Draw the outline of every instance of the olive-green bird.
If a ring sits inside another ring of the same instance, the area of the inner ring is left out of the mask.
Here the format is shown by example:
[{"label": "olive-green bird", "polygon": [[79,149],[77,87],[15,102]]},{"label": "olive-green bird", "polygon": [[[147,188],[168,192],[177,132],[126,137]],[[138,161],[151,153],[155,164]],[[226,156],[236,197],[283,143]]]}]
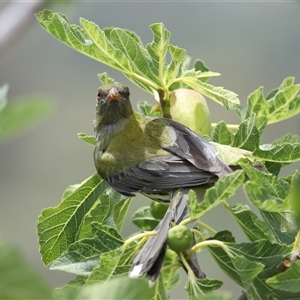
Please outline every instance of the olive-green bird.
[{"label": "olive-green bird", "polygon": [[[143,116],[133,111],[129,98],[130,94],[128,87],[118,83],[101,86],[97,93],[96,118],[94,122],[94,126],[96,137],[96,144],[94,152],[94,160],[96,168],[101,177],[113,188],[120,193],[127,196],[135,196],[137,192],[143,194],[154,200],[170,205],[164,217],[155,229],[159,234],[148,239],[143,248],[134,260],[130,272],[130,276],[135,277],[148,275],[153,283],[157,279],[165,256],[167,235],[171,221],[178,224],[187,213],[186,204],[189,189],[211,184],[217,181],[219,177],[233,172],[218,156],[214,147],[202,137],[183,125],[169,119],[158,117]],[[194,261],[200,278],[205,277],[196,261]]]}]

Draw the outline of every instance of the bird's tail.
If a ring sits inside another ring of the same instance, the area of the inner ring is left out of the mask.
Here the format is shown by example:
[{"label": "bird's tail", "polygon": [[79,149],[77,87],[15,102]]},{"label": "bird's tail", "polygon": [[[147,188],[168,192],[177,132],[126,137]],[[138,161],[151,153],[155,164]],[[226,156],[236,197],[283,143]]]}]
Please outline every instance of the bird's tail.
[{"label": "bird's tail", "polygon": [[[187,202],[189,190],[187,189],[180,189],[175,195],[172,199],[168,209],[164,217],[160,222],[155,229],[158,235],[150,237],[144,245],[142,249],[139,253],[135,258],[132,264],[129,274],[130,277],[137,277],[146,276],[150,277],[150,284],[154,283],[158,277],[164,260],[167,245],[166,243],[171,220],[176,224],[179,224],[184,217],[186,216],[187,212]],[[201,270],[197,261],[196,256],[192,256],[191,262],[197,270],[198,268],[199,277],[202,278],[206,276]]]}]

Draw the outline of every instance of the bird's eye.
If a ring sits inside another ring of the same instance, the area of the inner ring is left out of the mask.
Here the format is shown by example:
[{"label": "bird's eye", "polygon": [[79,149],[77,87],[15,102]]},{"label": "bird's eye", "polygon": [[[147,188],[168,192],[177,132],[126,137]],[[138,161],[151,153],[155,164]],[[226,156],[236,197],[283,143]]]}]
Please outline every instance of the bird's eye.
[{"label": "bird's eye", "polygon": [[125,97],[126,98],[130,96],[130,92],[129,89],[126,89],[123,94]]},{"label": "bird's eye", "polygon": [[99,90],[96,95],[98,100],[100,100],[101,96],[101,92]]}]

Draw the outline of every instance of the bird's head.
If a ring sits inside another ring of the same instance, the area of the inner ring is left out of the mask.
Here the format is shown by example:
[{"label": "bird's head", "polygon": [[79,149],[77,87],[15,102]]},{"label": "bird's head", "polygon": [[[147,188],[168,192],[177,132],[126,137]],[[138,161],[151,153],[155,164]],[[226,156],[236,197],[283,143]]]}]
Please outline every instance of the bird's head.
[{"label": "bird's head", "polygon": [[129,97],[130,95],[129,88],[123,84],[115,83],[108,85],[104,85],[98,89],[97,94],[96,117],[96,123],[101,123],[101,125],[105,125],[112,124],[116,123],[121,120],[127,119],[131,116],[133,112]]}]

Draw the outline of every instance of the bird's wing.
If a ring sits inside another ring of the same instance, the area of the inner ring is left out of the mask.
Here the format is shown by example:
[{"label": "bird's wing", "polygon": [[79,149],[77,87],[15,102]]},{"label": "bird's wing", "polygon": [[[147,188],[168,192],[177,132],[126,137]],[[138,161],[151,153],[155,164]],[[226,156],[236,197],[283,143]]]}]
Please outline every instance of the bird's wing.
[{"label": "bird's wing", "polygon": [[198,168],[214,174],[220,177],[227,174],[231,173],[232,171],[218,156],[217,150],[205,139],[194,132],[188,128],[181,124],[171,120],[167,120],[168,124],[166,128],[171,138],[171,143],[166,144],[161,146],[162,148],[181,157],[186,159],[193,165]]},{"label": "bird's wing", "polygon": [[[231,169],[218,157],[215,148],[204,139],[193,132],[181,124],[168,120],[167,121],[166,131],[169,137],[169,143],[162,142],[161,147],[167,151],[170,155],[155,157],[117,174],[112,175],[108,179],[109,183],[118,191],[123,194],[133,196],[136,192],[140,192],[148,194],[169,192],[168,191],[184,187],[191,187],[215,182],[221,176],[230,173]],[[152,122],[160,121],[162,119],[154,119]]]},{"label": "bird's wing", "polygon": [[191,187],[214,182],[219,178],[217,176],[209,172],[199,169],[186,160],[176,155],[170,154],[169,156],[150,159],[132,168],[126,170],[121,173],[116,174],[109,177],[108,180],[111,186],[122,194],[133,196],[136,192],[140,192],[148,194],[163,193],[172,190],[184,187]]}]

